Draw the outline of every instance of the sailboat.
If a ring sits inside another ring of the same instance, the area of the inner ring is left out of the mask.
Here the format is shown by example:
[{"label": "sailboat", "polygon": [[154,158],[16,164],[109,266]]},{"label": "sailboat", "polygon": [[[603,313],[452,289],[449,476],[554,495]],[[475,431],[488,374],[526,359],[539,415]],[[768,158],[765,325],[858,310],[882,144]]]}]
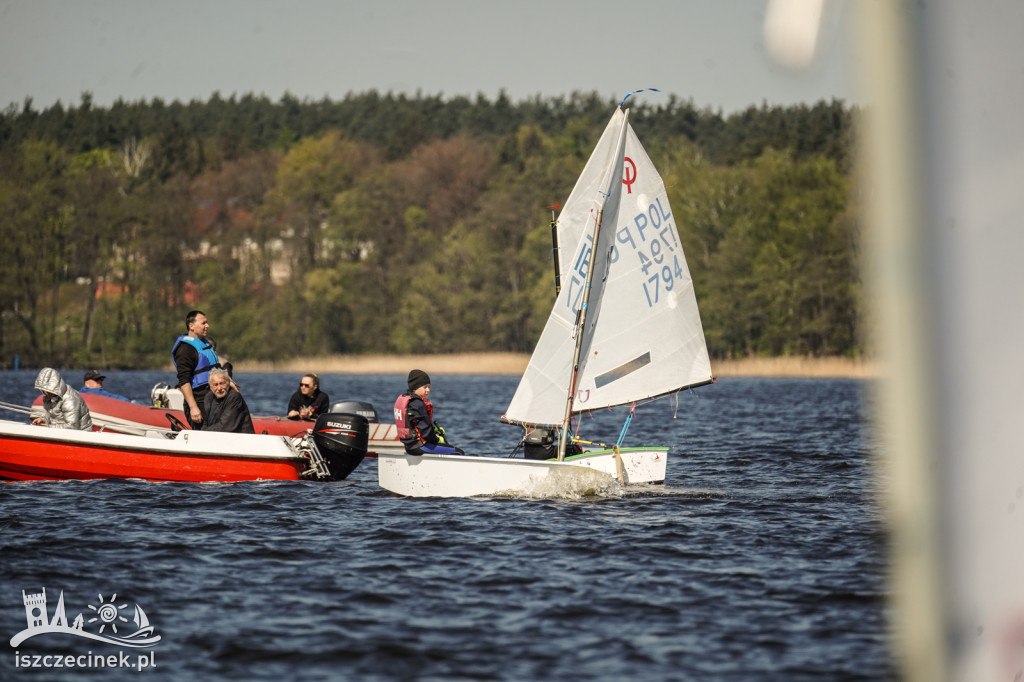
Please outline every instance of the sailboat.
[{"label": "sailboat", "polygon": [[522,379],[501,421],[522,426],[528,432],[540,429],[559,434],[555,456],[546,460],[448,455],[381,454],[378,461],[379,484],[387,490],[407,496],[472,496],[598,492],[607,485],[662,482],[665,477],[668,447],[612,447],[575,454],[570,449],[573,416],[593,410],[640,403],[714,381],[692,283],[666,191],[661,178],[631,126],[623,100],[613,114],[556,221],[557,269],[564,281]]}]

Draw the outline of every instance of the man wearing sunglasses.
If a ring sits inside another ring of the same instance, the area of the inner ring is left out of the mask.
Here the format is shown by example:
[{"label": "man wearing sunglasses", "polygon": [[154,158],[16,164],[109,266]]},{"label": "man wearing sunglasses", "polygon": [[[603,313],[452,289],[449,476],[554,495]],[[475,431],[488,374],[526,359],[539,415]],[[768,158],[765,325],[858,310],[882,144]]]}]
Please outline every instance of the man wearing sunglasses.
[{"label": "man wearing sunglasses", "polygon": [[313,373],[307,373],[300,378],[299,390],[292,395],[288,405],[287,418],[294,420],[305,420],[314,421],[320,415],[329,411],[329,395],[319,390],[319,377]]}]

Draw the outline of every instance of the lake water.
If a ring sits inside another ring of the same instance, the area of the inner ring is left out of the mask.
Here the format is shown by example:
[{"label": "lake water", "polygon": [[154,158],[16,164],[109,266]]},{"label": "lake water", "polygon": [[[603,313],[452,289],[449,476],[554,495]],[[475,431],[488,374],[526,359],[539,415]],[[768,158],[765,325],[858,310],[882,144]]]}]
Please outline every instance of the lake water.
[{"label": "lake water", "polygon": [[[588,499],[405,499],[376,486],[376,460],[368,459],[343,483],[265,482],[222,484],[157,484],[135,481],[9,483],[0,486],[0,679],[319,680],[896,680],[887,645],[886,538],[876,496],[869,422],[870,384],[856,380],[730,378],[639,409],[625,444],[668,444],[671,448],[665,485]],[[453,442],[469,451],[506,455],[517,442],[518,428],[497,423],[517,384],[517,377],[436,375],[431,399]],[[144,652],[57,633],[37,635],[13,649],[8,640],[26,627],[24,596],[44,589],[50,618],[62,592],[68,623],[83,613],[86,631],[105,624],[113,600],[120,634],[134,632],[134,606],[143,608],[161,641]],[[386,418],[405,377],[327,375],[321,383],[332,399],[355,398],[371,401]],[[237,373],[236,378],[254,414],[282,414],[299,375]],[[105,387],[147,403],[153,384],[173,378],[166,372],[109,372]],[[31,403],[34,371],[0,372],[0,401]],[[615,441],[624,414],[603,413],[585,418],[584,439]],[[45,656],[73,656],[76,669],[24,668]],[[140,654],[155,668],[97,667],[95,658],[122,652],[116,665],[137,665]],[[78,388],[82,373],[64,373]]]}]

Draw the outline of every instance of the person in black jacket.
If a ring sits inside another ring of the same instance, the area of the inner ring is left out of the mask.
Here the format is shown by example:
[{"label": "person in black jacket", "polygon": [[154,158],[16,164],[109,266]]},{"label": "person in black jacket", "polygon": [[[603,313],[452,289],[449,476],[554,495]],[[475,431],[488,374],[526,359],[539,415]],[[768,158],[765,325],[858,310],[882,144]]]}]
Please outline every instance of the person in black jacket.
[{"label": "person in black jacket", "polygon": [[[198,310],[188,311],[185,321],[188,333],[177,338],[171,351],[177,377],[177,387],[181,390],[184,401],[184,413],[190,428],[199,429],[208,416],[203,412],[209,390],[209,371],[221,367],[214,341],[207,336],[210,325],[204,313]],[[231,385],[236,391],[238,386]]]},{"label": "person in black jacket", "polygon": [[287,418],[294,420],[304,420],[315,421],[318,416],[329,411],[329,395],[319,390],[319,377],[313,373],[306,373],[300,380],[299,390],[292,395],[288,403]]},{"label": "person in black jacket", "polygon": [[207,417],[202,424],[202,430],[241,433],[255,433],[249,410],[244,399],[238,391],[233,388],[227,371],[218,368],[210,371],[209,376],[209,392],[206,396],[204,406]]},{"label": "person in black jacket", "polygon": [[394,414],[399,438],[403,443],[408,454],[420,456],[424,454],[454,454],[465,455],[464,451],[450,444],[447,439],[444,431],[433,419],[433,407],[428,398],[431,389],[429,376],[421,370],[415,369],[408,374],[408,391],[399,396],[394,407]]}]

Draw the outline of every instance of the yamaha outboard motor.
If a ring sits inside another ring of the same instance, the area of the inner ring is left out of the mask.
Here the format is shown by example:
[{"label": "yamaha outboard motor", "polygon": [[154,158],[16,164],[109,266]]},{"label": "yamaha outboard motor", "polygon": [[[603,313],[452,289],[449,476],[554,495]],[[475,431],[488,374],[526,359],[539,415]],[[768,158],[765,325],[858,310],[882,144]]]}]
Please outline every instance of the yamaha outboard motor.
[{"label": "yamaha outboard motor", "polygon": [[357,414],[332,412],[318,416],[313,429],[313,441],[322,456],[326,461],[333,480],[343,480],[356,468],[365,457],[368,447],[369,423],[366,417]]},{"label": "yamaha outboard motor", "polygon": [[347,413],[359,415],[364,417],[371,423],[379,423],[379,419],[378,414],[374,406],[369,402],[348,399],[336,402],[331,405],[330,412],[335,413]]}]

